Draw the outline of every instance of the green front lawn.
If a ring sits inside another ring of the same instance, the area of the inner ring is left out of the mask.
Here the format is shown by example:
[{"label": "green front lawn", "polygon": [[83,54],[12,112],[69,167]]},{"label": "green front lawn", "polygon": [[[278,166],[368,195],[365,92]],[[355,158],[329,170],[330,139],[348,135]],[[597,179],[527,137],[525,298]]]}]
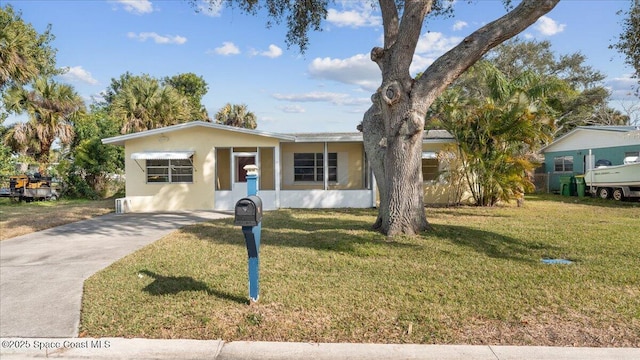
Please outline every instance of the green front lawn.
[{"label": "green front lawn", "polygon": [[[241,231],[228,220],[210,222],[184,228],[131,255],[90,278],[85,284],[81,325],[82,336],[106,336],[320,342],[433,343],[589,346],[640,346],[640,206],[557,196],[529,197],[523,207],[475,208],[471,207],[426,209],[434,230],[422,236],[391,241],[368,229],[375,219],[375,210],[282,210],[265,214],[262,233],[260,299],[257,305],[247,305],[247,254]],[[561,258],[575,261],[570,265],[543,265],[542,258]]]}]

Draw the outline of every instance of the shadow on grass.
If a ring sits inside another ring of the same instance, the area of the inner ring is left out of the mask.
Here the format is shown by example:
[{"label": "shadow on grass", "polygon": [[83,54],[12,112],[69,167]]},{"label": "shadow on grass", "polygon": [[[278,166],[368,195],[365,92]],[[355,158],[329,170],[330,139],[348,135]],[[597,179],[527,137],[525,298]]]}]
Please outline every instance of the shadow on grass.
[{"label": "shadow on grass", "polygon": [[[383,253],[385,249],[394,248],[421,247],[404,241],[400,239],[391,241],[371,227],[375,219],[372,210],[360,209],[339,209],[330,211],[318,210],[311,212],[306,210],[298,213],[294,210],[282,210],[265,213],[263,217],[261,246],[277,246],[297,248],[308,248],[313,250],[342,252],[357,255],[378,254]],[[232,218],[191,227],[183,228],[183,231],[190,231],[201,239],[221,244],[235,244],[244,246],[244,240],[240,227],[234,226]]]},{"label": "shadow on grass", "polygon": [[474,251],[492,258],[504,259],[531,263],[538,262],[543,254],[551,254],[556,253],[562,249],[559,247],[540,242],[529,242],[495,233],[462,226],[448,225],[433,225],[433,230],[426,235],[431,236],[448,241],[457,246],[465,247]]},{"label": "shadow on grass", "polygon": [[154,279],[152,283],[146,286],[143,290],[149,294],[158,296],[165,295],[174,295],[181,292],[190,291],[196,292],[203,291],[210,295],[223,299],[239,303],[246,303],[247,299],[243,297],[212,289],[205,283],[186,276],[177,277],[171,276],[164,276],[148,270],[142,270],[138,272]]}]

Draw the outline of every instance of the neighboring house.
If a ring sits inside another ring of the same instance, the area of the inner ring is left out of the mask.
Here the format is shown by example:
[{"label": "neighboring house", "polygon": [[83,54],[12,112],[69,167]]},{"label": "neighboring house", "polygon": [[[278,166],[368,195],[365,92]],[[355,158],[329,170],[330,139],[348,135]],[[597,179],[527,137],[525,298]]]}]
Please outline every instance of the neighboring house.
[{"label": "neighboring house", "polygon": [[545,171],[548,175],[548,189],[551,193],[560,191],[560,176],[575,175],[580,175],[593,166],[604,165],[622,165],[626,157],[640,156],[640,128],[633,126],[585,126],[578,127],[555,141],[541,150],[545,158]]},{"label": "neighboring house", "polygon": [[[329,208],[348,207],[359,208],[376,207],[377,201],[375,181],[365,155],[361,133],[280,134],[234,127],[199,121],[195,121],[172,126],[104,139],[102,143],[125,146],[126,198],[118,199],[117,210],[123,212],[145,212],[191,210],[232,210],[238,200],[247,194],[245,165],[256,164],[259,168],[259,194],[266,210],[281,208]],[[450,200],[447,194],[451,187],[441,175],[444,170],[437,155],[456,143],[447,131],[425,131],[423,146],[423,173],[425,181],[425,203],[445,203]]]}]

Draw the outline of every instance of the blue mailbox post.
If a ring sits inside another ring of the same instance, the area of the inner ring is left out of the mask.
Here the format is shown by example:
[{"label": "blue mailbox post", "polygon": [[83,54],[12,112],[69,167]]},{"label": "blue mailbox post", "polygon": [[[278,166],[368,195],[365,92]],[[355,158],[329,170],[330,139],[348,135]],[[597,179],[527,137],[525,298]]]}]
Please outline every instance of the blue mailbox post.
[{"label": "blue mailbox post", "polygon": [[259,297],[259,256],[261,232],[262,208],[262,200],[257,196],[258,188],[258,167],[254,165],[248,165],[243,168],[247,171],[247,197],[239,200],[236,204],[235,209],[235,225],[242,226],[242,231],[244,236],[248,254],[249,292],[249,297],[251,302],[257,302]]}]

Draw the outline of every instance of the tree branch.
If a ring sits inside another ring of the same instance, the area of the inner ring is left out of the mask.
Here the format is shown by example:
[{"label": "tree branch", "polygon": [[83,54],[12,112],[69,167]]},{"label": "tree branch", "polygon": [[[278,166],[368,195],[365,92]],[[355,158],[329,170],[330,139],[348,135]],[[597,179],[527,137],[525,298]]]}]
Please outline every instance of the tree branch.
[{"label": "tree branch", "polygon": [[379,0],[379,3],[382,15],[384,32],[384,49],[388,49],[394,44],[397,39],[398,31],[399,30],[398,13],[396,5],[394,0]]},{"label": "tree branch", "polygon": [[414,94],[419,97],[428,99],[424,104],[428,107],[442,91],[472,65],[491,49],[524,30],[555,7],[560,0],[523,0],[517,7],[502,17],[490,23],[479,29],[466,38],[459,44],[436,60],[423,74],[421,78],[417,81]]},{"label": "tree branch", "polygon": [[371,60],[377,64],[382,72],[384,72],[384,59],[387,49],[391,48],[396,43],[399,28],[398,25],[398,12],[394,0],[379,0],[383,20],[384,38],[384,43],[383,48],[377,47],[373,48],[370,54]]},{"label": "tree branch", "polygon": [[[398,36],[396,41],[392,48],[393,54],[391,55],[395,63],[392,69],[398,71],[408,73],[411,62],[417,46],[425,17],[431,11],[433,0],[407,0],[404,5],[404,9],[398,32]],[[396,74],[391,78],[396,78],[405,74]],[[382,78],[386,78],[384,73]]]}]

